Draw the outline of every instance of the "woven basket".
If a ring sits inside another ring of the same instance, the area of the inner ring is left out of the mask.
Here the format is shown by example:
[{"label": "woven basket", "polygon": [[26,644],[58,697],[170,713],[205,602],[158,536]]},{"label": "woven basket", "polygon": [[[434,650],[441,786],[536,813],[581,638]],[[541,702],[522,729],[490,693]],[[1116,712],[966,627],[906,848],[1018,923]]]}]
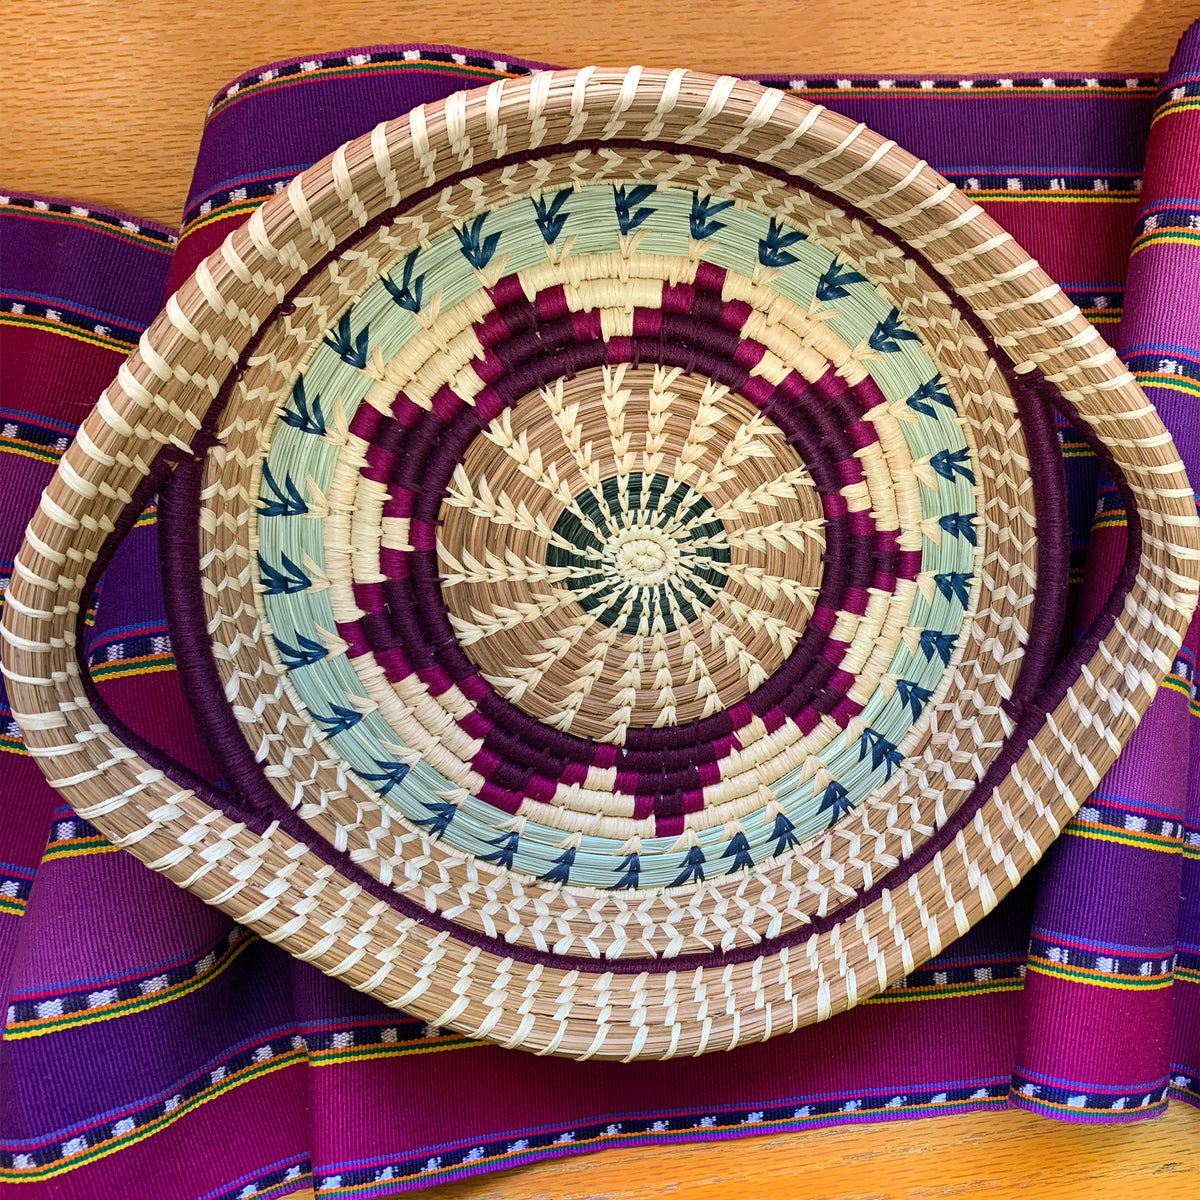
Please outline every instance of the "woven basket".
[{"label": "woven basket", "polygon": [[[631,1059],[727,1049],[825,1018],[888,986],[965,931],[1022,878],[1111,763],[1168,669],[1196,602],[1198,536],[1191,490],[1168,433],[1115,354],[1033,261],[965,195],[893,144],[831,112],[751,83],[684,71],[587,69],[506,80],[420,108],[344,146],[254,213],[170,300],[68,449],[28,529],[3,617],[5,675],[28,746],[54,787],[119,846],[319,969],[436,1025],[546,1054]],[[94,579],[150,491],[161,488],[169,618],[184,685],[227,783],[212,788],[136,739],[105,711],[76,655]],[[1129,555],[1111,601],[1065,659],[1061,655],[1067,526],[1052,407],[1067,415],[1119,478],[1129,513]]]}]

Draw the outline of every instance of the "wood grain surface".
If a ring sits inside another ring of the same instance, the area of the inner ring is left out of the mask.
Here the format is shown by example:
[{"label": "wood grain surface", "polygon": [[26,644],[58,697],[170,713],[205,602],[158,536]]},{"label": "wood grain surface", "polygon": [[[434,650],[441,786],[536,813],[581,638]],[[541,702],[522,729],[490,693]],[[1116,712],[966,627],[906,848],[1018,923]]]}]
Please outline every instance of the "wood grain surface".
[{"label": "wood grain surface", "polygon": [[[1019,1111],[931,1118],[874,1125],[844,1126],[713,1143],[614,1149],[486,1175],[417,1192],[419,1200],[642,1200],[669,1195],[687,1200],[925,1200],[932,1197],[981,1196],[991,1200],[1195,1200],[1200,1194],[1197,1143],[1200,1139],[1200,1112],[1174,1104],[1164,1116],[1147,1123],[1121,1126],[1067,1125]],[[291,1200],[314,1200],[309,1192],[296,1194]]]},{"label": "wood grain surface", "polygon": [[5,186],[107,205],[172,224],[178,223],[208,102],[219,87],[241,72],[280,58],[370,44],[415,41],[458,45],[564,65],[658,65],[735,72],[1106,70],[1163,71],[1183,27],[1200,14],[1199,0],[707,0],[465,0],[440,6],[429,0],[314,0],[286,5],[259,0],[21,0],[6,6],[0,64],[0,179]]},{"label": "wood grain surface", "polygon": [[[1200,15],[1199,0],[715,0],[536,0],[464,0],[442,8],[429,1],[321,0],[287,5],[240,0],[24,0],[6,8],[0,60],[0,184],[106,205],[174,224],[179,218],[208,102],[216,89],[240,72],[276,59],[367,44],[412,41],[459,45],[566,65],[643,63],[735,72],[831,72],[1162,71],[1185,24]],[[1175,1103],[1164,1117],[1127,1126],[1069,1125],[1015,1111],[831,1128],[713,1143],[617,1149],[547,1162],[426,1190],[427,1200],[633,1200],[668,1194],[696,1200],[896,1200],[969,1194],[1000,1200],[1037,1195],[1040,1200],[1195,1200],[1200,1194],[1200,1112]]]}]

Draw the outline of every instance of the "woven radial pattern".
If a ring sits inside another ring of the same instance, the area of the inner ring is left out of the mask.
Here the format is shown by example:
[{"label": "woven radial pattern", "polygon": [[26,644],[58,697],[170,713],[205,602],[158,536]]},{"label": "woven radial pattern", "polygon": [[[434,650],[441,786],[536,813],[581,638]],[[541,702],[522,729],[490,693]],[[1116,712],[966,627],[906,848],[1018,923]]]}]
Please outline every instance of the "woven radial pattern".
[{"label": "woven radial pattern", "polygon": [[[1196,530],[1190,492],[1170,439],[1121,364],[1053,284],[967,199],[890,143],[806,103],[729,78],[634,70],[548,73],[449,98],[347,145],[257,212],[170,302],[68,453],[22,550],[6,617],[6,662],[31,751],[80,812],[147,862],[323,969],[435,1024],[548,1053],[630,1058],[724,1049],[822,1018],[885,986],[969,927],[1029,869],[1115,755],[1168,667],[1195,602]],[[226,780],[222,789],[190,777],[98,721],[63,632],[117,536],[121,509],[174,472],[163,508],[173,635],[188,692]],[[1052,412],[1056,404],[1109,456],[1131,510],[1131,553],[1114,597],[1094,627],[1062,658],[1066,523]]]}]

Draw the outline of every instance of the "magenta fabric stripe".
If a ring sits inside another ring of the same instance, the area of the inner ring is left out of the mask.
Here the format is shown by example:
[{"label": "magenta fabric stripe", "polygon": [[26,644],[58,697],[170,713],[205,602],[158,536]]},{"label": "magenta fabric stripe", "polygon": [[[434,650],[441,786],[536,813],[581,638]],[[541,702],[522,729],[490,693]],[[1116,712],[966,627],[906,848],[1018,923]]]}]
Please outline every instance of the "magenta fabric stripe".
[{"label": "magenta fabric stripe", "polygon": [[[1194,669],[1200,626],[1194,623],[1167,681],[1119,759],[1047,856],[1035,916],[1036,927],[1059,954],[1032,960],[1022,1008],[1022,1035],[1013,1077],[1013,1102],[1042,1112],[1050,1105],[1064,1118],[1097,1121],[1125,1121],[1162,1104],[1169,1085],[1185,1101],[1196,1103],[1195,1081],[1200,1067],[1192,1034],[1172,1045],[1176,994],[1196,991],[1188,966],[1194,960],[1196,892],[1183,889],[1185,830],[1200,823],[1200,729],[1194,718]],[[1178,99],[1195,91],[1200,58],[1200,29],[1194,26],[1185,36],[1159,91],[1158,114],[1151,127],[1118,345],[1171,430],[1190,473],[1200,471],[1200,386],[1183,390],[1200,378],[1200,242],[1173,233],[1200,232],[1200,149],[1200,108],[1178,106]],[[1093,541],[1088,563],[1092,596],[1104,594],[1124,541],[1124,520],[1111,523]],[[1069,944],[1081,935],[1121,944],[1121,952],[1095,954]],[[1062,1100],[1060,1085],[1041,1082],[1053,1072],[1069,1076],[1071,1095]],[[1162,227],[1165,212],[1171,237],[1138,246]],[[1194,1009],[1194,999],[1180,997],[1183,1006]]]}]

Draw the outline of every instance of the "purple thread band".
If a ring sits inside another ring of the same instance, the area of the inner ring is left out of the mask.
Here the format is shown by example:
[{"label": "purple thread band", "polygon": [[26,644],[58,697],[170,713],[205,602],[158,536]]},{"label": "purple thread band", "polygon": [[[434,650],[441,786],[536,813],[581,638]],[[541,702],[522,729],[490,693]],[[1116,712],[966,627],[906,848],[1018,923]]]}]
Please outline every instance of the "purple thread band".
[{"label": "purple thread band", "polygon": [[[425,555],[389,554],[388,563],[399,577],[382,585],[355,585],[356,600],[368,616],[339,627],[339,634],[351,644],[353,657],[370,650],[389,655],[393,683],[414,671],[422,675],[441,666],[440,687],[479,681],[478,706],[494,726],[507,725],[517,741],[508,746],[512,759],[485,735],[484,759],[472,763],[480,773],[513,794],[530,785],[543,790],[571,762],[595,762],[595,743],[543,726],[495,694],[478,676],[478,667],[463,653],[445,615],[433,547]],[[354,431],[371,435],[384,450],[363,474],[392,486],[391,514],[410,514],[433,528],[451,476],[481,424],[477,413],[460,401],[449,430],[442,430],[437,416],[418,409],[402,394],[395,401],[404,423],[371,411]],[[895,549],[897,531],[877,531],[868,512],[850,515],[852,553],[844,571],[844,516],[833,516],[825,559],[833,565],[820,604],[833,611],[842,603],[833,589],[849,596],[845,611],[864,612],[870,586],[879,587],[901,571],[915,572],[918,562],[901,563]],[[662,771],[710,760],[705,744],[735,734],[727,713],[687,725],[636,731],[618,758],[617,770],[643,774],[631,791],[659,791]],[[813,456],[809,468],[822,475],[829,445],[837,455],[852,456],[854,447],[817,399],[815,390],[793,371],[760,405]],[[800,712],[830,677],[827,670],[815,682],[810,679],[812,665],[827,648],[819,622],[775,676],[747,698],[751,713],[777,725]],[[514,322],[538,337],[526,350],[531,390],[560,375],[562,340],[547,337],[539,325],[541,295],[529,303],[520,292],[524,309]],[[874,433],[860,417],[865,406],[844,390],[835,392],[831,370],[820,389],[835,396],[843,413]],[[826,688],[818,697],[817,713],[831,712],[840,705],[846,720],[861,708],[840,692]],[[820,436],[810,437],[798,401],[808,399]],[[654,345],[656,362],[694,349]],[[697,780],[681,775],[667,793],[692,790]],[[582,349],[596,357],[606,349],[604,342],[592,341]],[[533,762],[534,751],[540,752],[537,767],[521,775],[512,768]],[[497,797],[507,811],[515,801],[512,794]],[[699,364],[716,374],[723,359]],[[666,796],[666,804],[679,804],[680,796]],[[696,324],[692,335],[703,336],[704,329]],[[574,330],[555,331],[569,339]],[[391,620],[380,619],[386,605]],[[713,284],[723,284],[723,270]]]}]

